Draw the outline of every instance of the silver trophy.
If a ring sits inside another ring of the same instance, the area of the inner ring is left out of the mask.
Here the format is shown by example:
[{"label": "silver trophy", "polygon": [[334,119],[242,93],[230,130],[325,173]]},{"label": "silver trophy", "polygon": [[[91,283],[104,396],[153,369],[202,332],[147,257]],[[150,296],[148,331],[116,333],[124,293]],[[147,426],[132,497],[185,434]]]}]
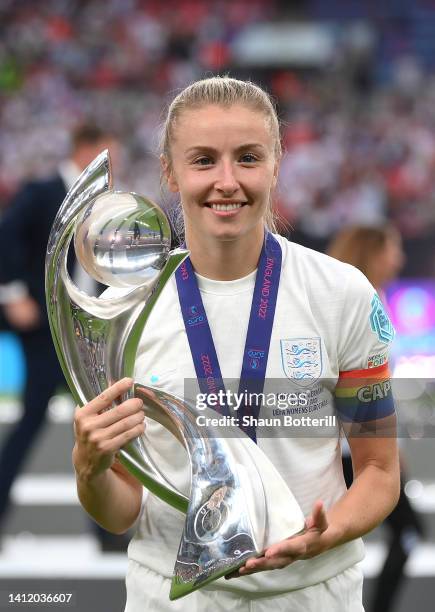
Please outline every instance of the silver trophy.
[{"label": "silver trophy", "polygon": [[[49,239],[46,261],[46,295],[49,319],[56,351],[71,392],[79,405],[86,404],[116,381],[127,376],[133,378],[137,348],[151,311],[166,283],[189,253],[182,249],[170,250],[171,234],[166,216],[158,206],[138,194],[113,191],[109,155],[105,150],[83,172],[67,195],[55,219]],[[273,465],[256,444],[239,429],[231,436],[226,429],[224,436],[215,428],[198,426],[196,420],[199,413],[195,405],[154,387],[142,385],[138,382],[127,397],[134,395],[143,399],[145,414],[165,427],[184,445],[191,462],[191,486],[189,499],[171,484],[171,475],[163,473],[147,449],[146,435],[139,437],[118,451],[119,461],[151,492],[187,516],[173,573],[170,599],[179,598],[239,568],[248,558],[258,556],[271,544],[300,532],[304,527],[304,517],[293,495]],[[124,288],[123,294],[110,298],[95,298],[75,287],[67,271],[67,254],[73,234],[76,255],[83,268],[95,279],[110,287]]]}]

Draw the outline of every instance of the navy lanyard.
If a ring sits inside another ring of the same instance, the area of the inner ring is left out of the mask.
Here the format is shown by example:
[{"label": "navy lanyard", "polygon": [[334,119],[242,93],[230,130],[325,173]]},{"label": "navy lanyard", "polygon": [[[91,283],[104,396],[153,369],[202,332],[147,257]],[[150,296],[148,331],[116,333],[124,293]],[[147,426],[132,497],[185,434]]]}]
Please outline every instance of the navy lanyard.
[{"label": "navy lanyard", "polygon": [[[246,394],[248,398],[263,392],[271,337],[280,279],[282,254],[278,241],[267,231],[260,256],[251,307],[250,316],[244,351],[242,370],[239,383],[239,394]],[[199,385],[204,394],[226,392],[212,335],[191,261],[188,257],[175,273],[179,298],[182,314]],[[239,408],[238,414],[232,414],[239,418],[239,423],[243,423],[243,415],[252,416],[254,423],[259,414],[260,403],[251,401]],[[240,426],[256,442],[255,425]],[[223,415],[230,416],[228,406],[225,404],[216,409]]]}]

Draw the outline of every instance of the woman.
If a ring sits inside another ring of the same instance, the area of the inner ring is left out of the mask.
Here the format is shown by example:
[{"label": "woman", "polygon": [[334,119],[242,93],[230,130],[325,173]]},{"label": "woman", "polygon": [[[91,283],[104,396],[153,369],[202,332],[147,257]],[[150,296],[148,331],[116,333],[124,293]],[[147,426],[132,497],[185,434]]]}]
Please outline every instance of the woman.
[{"label": "woman", "polygon": [[[310,411],[334,410],[333,392],[341,371],[346,376],[360,376],[371,353],[386,349],[385,337],[370,329],[369,319],[373,311],[374,290],[359,271],[265,231],[271,228],[271,201],[278,174],[281,153],[278,119],[268,95],[256,85],[224,77],[201,80],[182,91],[171,104],[165,124],[161,161],[168,188],[180,197],[184,220],[186,244],[191,253],[188,268],[191,285],[186,287],[179,271],[163,291],[147,325],[137,358],[135,378],[183,397],[185,379],[201,378],[200,360],[183,317],[191,299],[205,312],[212,335],[204,324],[206,348],[215,356],[217,378],[230,379],[247,377],[245,355],[249,350],[249,338],[259,330],[248,323],[261,311],[271,324],[262,337],[264,356],[259,362],[266,390],[277,379],[289,379],[289,385],[305,377],[314,384],[322,379],[309,402]],[[339,426],[328,437],[257,437],[257,443],[281,472],[307,517],[304,534],[272,545],[261,558],[248,560],[233,580],[220,580],[176,602],[168,602],[169,585],[184,520],[179,513],[148,493],[143,503],[143,488],[116,460],[116,451],[144,431],[141,401],[133,398],[104,413],[114,399],[131,387],[132,381],[123,379],[75,413],[76,443],[73,452],[79,497],[85,509],[107,530],[122,534],[140,516],[135,537],[130,544],[126,610],[214,610],[264,610],[272,605],[277,610],[361,611],[362,576],[356,564],[364,556],[360,536],[377,526],[397,502],[399,483],[395,439],[354,438],[350,441],[357,475],[353,487],[346,492],[340,463]],[[189,465],[183,449],[164,428],[150,421],[147,426],[150,448],[179,489],[189,492]],[[264,265],[274,267],[269,292],[277,297],[261,303],[261,282],[255,278]],[[387,397],[377,424],[394,421],[394,411]],[[351,420],[347,402],[341,403],[344,417]],[[298,355],[309,352],[311,360],[300,360]]]},{"label": "woman", "polygon": [[[345,229],[338,233],[329,246],[328,253],[340,261],[349,263],[361,270],[377,290],[382,299],[384,287],[396,278],[404,264],[404,257],[400,235],[393,226],[378,227],[362,226],[354,226]],[[390,532],[389,549],[382,569],[376,582],[371,608],[371,612],[389,612],[397,599],[400,585],[404,577],[403,569],[412,550],[424,534],[424,528],[421,520],[412,507],[401,485],[399,502],[385,522]],[[343,467],[346,484],[351,487],[353,478],[352,461],[348,447],[343,445]]]}]

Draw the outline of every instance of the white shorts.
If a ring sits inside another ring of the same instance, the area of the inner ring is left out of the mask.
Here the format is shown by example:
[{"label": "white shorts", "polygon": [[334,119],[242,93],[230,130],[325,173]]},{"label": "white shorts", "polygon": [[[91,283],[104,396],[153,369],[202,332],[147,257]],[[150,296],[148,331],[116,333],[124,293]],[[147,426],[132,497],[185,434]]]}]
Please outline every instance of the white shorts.
[{"label": "white shorts", "polygon": [[130,559],[126,582],[127,600],[124,612],[143,612],[147,610],[154,612],[269,612],[316,612],[323,610],[329,612],[364,612],[362,601],[362,587],[363,577],[360,568],[356,565],[328,580],[309,587],[277,595],[243,593],[208,587],[203,588],[175,601],[169,601],[169,594],[171,581]]}]

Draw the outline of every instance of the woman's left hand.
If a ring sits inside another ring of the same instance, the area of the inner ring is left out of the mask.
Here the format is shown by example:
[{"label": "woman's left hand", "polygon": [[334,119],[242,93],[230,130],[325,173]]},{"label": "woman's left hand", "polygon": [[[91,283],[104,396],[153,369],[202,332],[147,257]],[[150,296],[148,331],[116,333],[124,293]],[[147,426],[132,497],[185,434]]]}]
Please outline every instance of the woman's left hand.
[{"label": "woman's left hand", "polygon": [[326,512],[321,501],[316,501],[313,507],[311,516],[307,518],[304,533],[289,538],[272,545],[266,549],[261,557],[248,559],[245,564],[239,570],[228,575],[227,578],[243,576],[266,570],[281,569],[299,559],[307,559],[315,556],[325,551],[332,546],[332,540]]}]

